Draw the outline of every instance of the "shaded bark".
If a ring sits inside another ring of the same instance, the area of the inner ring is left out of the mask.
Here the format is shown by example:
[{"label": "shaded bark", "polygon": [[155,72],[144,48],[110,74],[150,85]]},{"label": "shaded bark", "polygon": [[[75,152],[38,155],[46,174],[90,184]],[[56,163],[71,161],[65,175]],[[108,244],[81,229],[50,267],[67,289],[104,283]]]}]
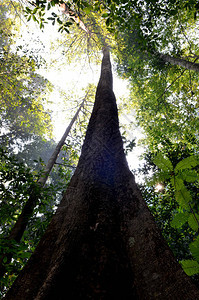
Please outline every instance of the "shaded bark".
[{"label": "shaded bark", "polygon": [[167,54],[158,54],[158,55],[163,61],[168,62],[171,64],[180,66],[186,69],[190,70],[197,71],[199,72],[199,63],[196,63],[196,62],[199,58],[198,56],[193,62],[186,60],[182,58],[179,58],[171,56]]},{"label": "shaded bark", "polygon": [[199,299],[199,292],[177,262],[158,229],[135,183],[134,177],[128,167],[123,149],[122,140],[119,130],[119,126],[115,96],[112,90],[112,75],[108,49],[104,49],[104,54],[102,64],[101,75],[97,89],[95,102],[79,162],[68,188],[60,204],[36,250],[8,293],[5,299],[25,300],[58,299],[157,299],[190,299]]},{"label": "shaded bark", "polygon": [[[31,217],[32,217],[35,206],[37,205],[40,192],[39,192],[41,188],[43,188],[54,165],[60,152],[71,129],[78,116],[81,109],[85,101],[86,97],[85,97],[71,121],[61,139],[58,143],[47,164],[40,177],[31,190],[29,198],[25,204],[20,215],[19,216],[8,237],[7,236],[7,240],[10,241],[20,242],[26,228]],[[1,254],[0,261],[0,278],[3,277],[6,271],[6,266],[10,263],[13,256],[12,250],[8,252],[10,253]],[[6,264],[3,263],[3,261],[6,257]],[[12,244],[10,244],[10,249],[12,249]]]}]

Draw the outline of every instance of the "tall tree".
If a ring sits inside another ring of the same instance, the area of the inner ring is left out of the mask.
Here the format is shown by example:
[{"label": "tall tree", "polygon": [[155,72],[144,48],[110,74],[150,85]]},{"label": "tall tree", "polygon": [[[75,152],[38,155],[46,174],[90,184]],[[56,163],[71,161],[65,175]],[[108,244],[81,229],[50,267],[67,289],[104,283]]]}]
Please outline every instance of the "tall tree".
[{"label": "tall tree", "polygon": [[112,87],[112,76],[109,52],[105,47],[102,64],[101,75],[97,89],[94,107],[88,127],[86,136],[78,166],[72,178],[69,186],[46,232],[28,263],[15,282],[5,299],[63,299],[67,298],[72,299],[112,299],[116,298],[133,299],[199,299],[199,292],[175,260],[173,255],[161,235],[135,183],[134,178],[128,167],[124,153],[119,127],[116,102]]}]

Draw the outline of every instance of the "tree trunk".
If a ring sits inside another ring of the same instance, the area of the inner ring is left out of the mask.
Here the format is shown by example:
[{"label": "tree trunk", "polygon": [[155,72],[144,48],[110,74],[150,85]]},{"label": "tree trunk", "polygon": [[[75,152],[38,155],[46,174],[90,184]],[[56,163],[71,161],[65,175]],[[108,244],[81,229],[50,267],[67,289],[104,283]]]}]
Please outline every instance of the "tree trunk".
[{"label": "tree trunk", "polygon": [[134,178],[127,165],[123,149],[122,140],[119,130],[119,125],[115,98],[112,88],[112,75],[108,49],[104,49],[100,81],[96,93],[96,99],[78,165],[67,190],[41,241],[27,264],[20,274],[5,298],[6,300],[77,299],[137,299],[150,300],[159,299],[163,300],[174,299],[194,300],[199,299],[199,292],[177,262],[158,229],[135,183]]},{"label": "tree trunk", "polygon": [[158,55],[163,61],[168,62],[171,64],[180,66],[186,69],[190,70],[197,71],[199,72],[199,63],[196,63],[196,62],[199,58],[198,56],[193,62],[185,60],[186,59],[173,57],[172,56],[165,54],[161,54],[159,53]]},{"label": "tree trunk", "polygon": [[[32,216],[35,207],[38,201],[39,194],[39,190],[44,187],[44,186],[53,167],[61,150],[70,131],[79,114],[80,111],[85,101],[86,97],[85,97],[77,111],[71,121],[61,139],[58,143],[45,168],[42,174],[38,180],[33,187],[29,197],[23,208],[21,213],[18,218],[7,239],[10,241],[20,242],[21,239],[27,226],[28,222]],[[10,263],[13,256],[12,250],[8,253],[2,254],[0,258],[0,278],[3,277],[6,271],[6,267],[3,261],[6,257],[6,266]],[[12,248],[11,244],[9,248]]]}]

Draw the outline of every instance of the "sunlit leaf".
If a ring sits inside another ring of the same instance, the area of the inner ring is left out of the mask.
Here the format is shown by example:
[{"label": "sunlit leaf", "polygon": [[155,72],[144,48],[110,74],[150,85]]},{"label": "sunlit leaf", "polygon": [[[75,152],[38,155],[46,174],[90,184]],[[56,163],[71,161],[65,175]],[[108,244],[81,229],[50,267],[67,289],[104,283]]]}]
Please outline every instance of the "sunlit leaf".
[{"label": "sunlit leaf", "polygon": [[198,165],[199,165],[199,159],[195,156],[192,156],[185,158],[178,163],[175,168],[175,172],[180,171],[178,170],[190,169]]},{"label": "sunlit leaf", "polygon": [[166,172],[170,171],[170,173],[173,169],[173,167],[171,162],[168,157],[163,156],[161,153],[158,153],[156,157],[155,157],[153,161],[154,161],[154,162],[158,167],[159,168]]}]

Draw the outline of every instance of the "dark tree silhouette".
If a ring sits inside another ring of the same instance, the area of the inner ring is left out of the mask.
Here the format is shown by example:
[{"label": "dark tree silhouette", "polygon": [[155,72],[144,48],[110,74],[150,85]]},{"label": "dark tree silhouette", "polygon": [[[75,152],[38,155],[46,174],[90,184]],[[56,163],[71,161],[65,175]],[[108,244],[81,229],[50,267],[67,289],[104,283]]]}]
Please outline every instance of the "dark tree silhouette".
[{"label": "dark tree silhouette", "polygon": [[177,262],[164,240],[135,183],[134,178],[128,167],[123,149],[122,140],[119,130],[119,126],[116,102],[112,87],[112,76],[109,52],[105,47],[102,64],[101,75],[96,93],[96,99],[88,128],[79,163],[68,188],[47,230],[29,261],[18,277],[5,299],[25,300],[58,299],[152,299],[175,299],[194,300],[199,299],[199,292]]}]

